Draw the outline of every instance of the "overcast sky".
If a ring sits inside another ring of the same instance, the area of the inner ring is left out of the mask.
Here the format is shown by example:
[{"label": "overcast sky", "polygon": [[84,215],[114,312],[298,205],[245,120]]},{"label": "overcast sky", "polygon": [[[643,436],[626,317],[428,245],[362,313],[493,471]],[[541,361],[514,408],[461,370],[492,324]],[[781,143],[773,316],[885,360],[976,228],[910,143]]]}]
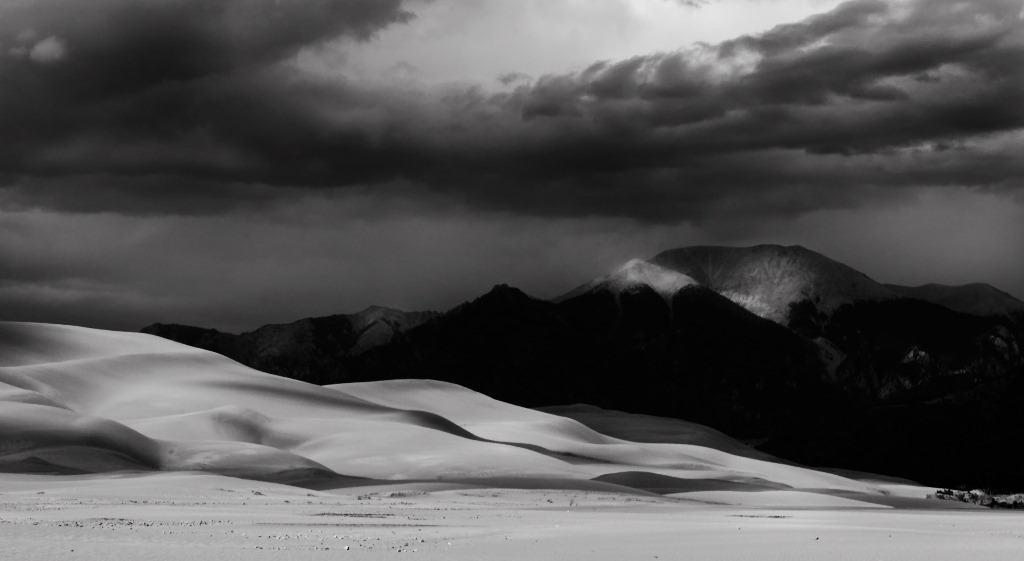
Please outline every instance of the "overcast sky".
[{"label": "overcast sky", "polygon": [[1024,298],[1024,2],[1014,1],[636,0],[5,0],[0,3],[0,319],[56,322],[133,330],[158,320],[238,330],[310,316],[355,312],[373,303],[410,309],[444,309],[507,282],[539,297],[554,297],[635,257],[693,244],[798,243],[851,265],[880,281],[906,284],[987,282]]}]

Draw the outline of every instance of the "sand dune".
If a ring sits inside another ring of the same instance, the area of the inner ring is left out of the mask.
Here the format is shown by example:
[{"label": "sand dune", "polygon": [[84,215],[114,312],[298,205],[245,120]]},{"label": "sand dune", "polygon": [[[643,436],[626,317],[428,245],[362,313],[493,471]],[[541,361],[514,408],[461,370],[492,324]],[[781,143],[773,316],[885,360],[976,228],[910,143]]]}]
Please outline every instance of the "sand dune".
[{"label": "sand dune", "polygon": [[22,366],[102,357],[127,353],[174,352],[187,348],[159,338],[140,338],[136,334],[48,324],[7,322],[0,322],[0,367]]},{"label": "sand dune", "polygon": [[[456,385],[419,379],[322,387],[257,372],[219,355],[143,334],[118,333],[55,325],[0,323],[0,472],[107,473],[125,471],[202,471],[244,478],[322,486],[350,484],[350,479],[460,481],[483,484],[578,488],[589,485],[706,497],[702,493],[811,489],[849,496],[894,493],[883,482],[863,481],[776,462],[745,450],[719,433],[705,432],[700,441],[635,442],[603,434],[573,419],[504,403]],[[893,485],[901,495],[920,496],[927,491],[913,486]],[[636,431],[643,418],[630,419]],[[793,495],[778,495],[783,502]]]},{"label": "sand dune", "polygon": [[[396,381],[328,386],[369,401],[397,408],[426,409],[451,419],[475,434],[498,441],[532,444],[560,454],[593,460],[576,468],[595,477],[628,470],[616,469],[626,466],[643,468],[644,472],[685,479],[709,479],[739,481],[762,480],[777,483],[785,487],[818,488],[870,492],[871,486],[842,477],[794,466],[733,454],[711,447],[688,444],[651,442],[638,443],[603,435],[574,420],[501,402],[454,384],[433,381],[402,380]],[[728,437],[717,432],[720,437],[717,443],[724,447]]]},{"label": "sand dune", "polygon": [[523,442],[516,437],[527,437],[546,441],[532,443],[540,445],[550,444],[555,445],[567,441],[600,445],[617,443],[622,441],[599,433],[574,420],[502,402],[456,384],[430,380],[393,380],[377,382],[331,385],[326,387],[369,402],[397,409],[427,411],[446,418],[479,436],[493,440]]},{"label": "sand dune", "polygon": [[741,456],[772,461],[779,461],[779,459],[750,447],[713,428],[687,421],[604,409],[588,405],[576,404],[576,405],[544,407],[539,410],[555,415],[573,419],[600,433],[633,442],[648,443],[667,443],[688,444],[702,446]]},{"label": "sand dune", "polygon": [[16,403],[3,403],[0,411],[0,460],[8,462],[34,458],[73,470],[94,471],[109,471],[129,469],[157,469],[161,464],[159,446],[151,439],[111,420],[83,415],[66,409],[34,404]]}]

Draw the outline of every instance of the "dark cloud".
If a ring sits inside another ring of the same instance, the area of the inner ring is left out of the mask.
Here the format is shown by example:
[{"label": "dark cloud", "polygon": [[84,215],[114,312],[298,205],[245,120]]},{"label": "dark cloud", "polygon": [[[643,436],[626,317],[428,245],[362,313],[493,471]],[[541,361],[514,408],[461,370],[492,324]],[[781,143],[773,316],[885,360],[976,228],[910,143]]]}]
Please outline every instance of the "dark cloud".
[{"label": "dark cloud", "polygon": [[187,81],[213,75],[235,72],[248,66],[277,62],[319,42],[344,36],[366,40],[386,25],[409,20],[410,14],[402,9],[402,0],[97,0],[85,4],[72,0],[13,0],[2,7],[2,31],[6,44],[36,44],[36,38],[47,37],[63,44],[73,68],[54,78],[74,86],[71,91],[54,92],[62,95],[115,94],[144,88],[172,81]]},{"label": "dark cloud", "polygon": [[[5,86],[0,94],[0,139],[7,148],[0,159],[8,204],[122,212],[213,212],[285,198],[306,188],[363,187],[400,180],[474,207],[542,215],[614,215],[649,221],[697,220],[730,209],[793,214],[899,196],[896,188],[955,184],[983,188],[1020,189],[1020,130],[1024,125],[1024,34],[1018,2],[890,2],[853,0],[825,14],[719,44],[596,63],[580,72],[531,79],[513,73],[502,78],[510,92],[398,90],[302,73],[290,62],[298,51],[338,37],[366,39],[378,28],[410,18],[399,1],[104,1],[90,4],[55,0],[14,3],[0,17],[0,43],[30,50],[48,40],[49,59],[43,64],[12,47],[0,61]],[[73,189],[81,181],[101,188]]]},{"label": "dark cloud", "polygon": [[518,72],[510,72],[499,75],[497,79],[503,85],[508,86],[522,82],[528,82],[531,78],[526,74]]},{"label": "dark cloud", "polygon": [[[881,1],[855,0],[818,16],[726,42],[594,63],[580,71],[534,78],[511,72],[489,85],[428,87],[411,80],[363,82],[302,64],[328,44],[335,49],[411,18],[401,0],[7,0],[0,13],[0,317],[134,328],[158,319],[239,328],[379,304],[410,308],[444,308],[500,282],[519,284],[541,296],[553,296],[623,260],[690,243],[800,242],[895,282],[991,280],[1020,296],[1024,277],[1012,257],[1022,252],[1020,206],[1024,192],[1024,23],[1019,2]],[[917,254],[916,267],[936,276],[900,277],[898,269]],[[872,269],[870,258],[880,247],[894,255]]]},{"label": "dark cloud", "polygon": [[510,148],[487,166],[498,167],[528,194],[499,193],[528,200],[534,195],[549,212],[621,213],[654,220],[690,219],[729,207],[724,203],[740,197],[760,202],[786,201],[759,207],[762,212],[800,212],[837,205],[860,204],[877,189],[945,185],[1022,189],[1019,158],[1024,112],[1024,68],[1013,63],[1024,59],[1024,31],[1017,2],[985,3],[920,2],[907,4],[864,1],[846,3],[829,13],[758,35],[682,51],[596,64],[577,74],[544,77],[530,86],[519,87],[505,102],[528,124],[509,127],[506,136],[532,129],[547,130],[535,145]]},{"label": "dark cloud", "polygon": [[50,176],[11,177],[6,185],[0,188],[0,209],[19,211],[50,209],[76,213],[120,212],[141,215],[192,214],[220,214],[233,211],[261,210],[301,194],[303,190],[283,190],[272,186],[169,175],[139,175],[135,176],[81,173]]},{"label": "dark cloud", "polygon": [[[366,39],[382,27],[409,19],[400,0],[104,0],[86,3],[68,0],[10,2],[0,9],[0,73],[5,87],[0,92],[0,140],[6,148],[0,156],[0,171],[9,177],[69,177],[69,183],[78,175],[161,176],[184,184],[191,180],[317,183],[339,175],[337,168],[348,168],[351,177],[388,175],[372,153],[365,124],[335,127],[318,110],[328,104],[337,112],[364,110],[369,98],[337,82],[331,85],[300,75],[286,63],[301,50],[337,38]],[[30,55],[42,45],[45,64]],[[61,45],[56,57],[53,43]]]}]

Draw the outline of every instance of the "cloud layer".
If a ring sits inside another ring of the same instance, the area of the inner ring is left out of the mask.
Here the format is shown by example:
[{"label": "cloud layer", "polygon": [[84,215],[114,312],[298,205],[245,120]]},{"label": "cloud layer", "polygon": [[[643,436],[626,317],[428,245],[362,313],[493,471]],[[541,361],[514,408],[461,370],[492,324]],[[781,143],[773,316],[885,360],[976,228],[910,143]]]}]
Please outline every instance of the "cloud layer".
[{"label": "cloud layer", "polygon": [[[653,221],[697,220],[731,209],[798,213],[897,196],[900,188],[952,185],[1005,190],[1020,190],[1024,84],[1024,31],[1019,2],[891,2],[856,0],[808,20],[717,44],[594,64],[581,72],[510,82],[508,91],[495,93],[472,87],[425,90],[354,83],[341,77],[304,74],[293,63],[298,52],[338,38],[366,39],[383,26],[409,21],[400,1],[104,1],[84,9],[75,1],[18,3],[4,14],[3,42],[33,54],[0,57],[6,92],[0,100],[4,154],[0,160],[9,202],[144,212],[157,192],[180,191],[178,198],[195,201],[194,213],[268,197],[268,186],[331,189],[399,181],[420,185],[425,197],[440,194],[480,208],[546,215],[611,215]],[[66,192],[72,182],[127,195],[98,198]]]},{"label": "cloud layer", "polygon": [[[13,0],[0,10],[0,228],[29,230],[55,226],[58,216],[94,215],[90,227],[109,233],[104,224],[168,223],[222,217],[225,230],[318,200],[359,200],[363,215],[344,214],[346,219],[381,220],[416,238],[413,226],[451,219],[477,225],[488,215],[503,223],[630,225],[677,232],[702,230],[710,240],[744,240],[784,222],[840,212],[884,211],[940,192],[994,196],[1021,204],[1024,191],[1024,23],[1020,1],[961,2],[852,0],[813,18],[725,41],[594,63],[578,71],[532,77],[496,67],[494,85],[428,85],[409,80],[360,80],[320,62],[325,53],[372,40],[382,30],[415,24],[416,1],[390,0]],[[6,288],[62,282],[52,246],[19,250],[0,240],[0,256],[9,263],[35,263],[32,274],[9,265],[0,274]],[[116,279],[113,263],[102,274],[89,268],[72,274],[80,282],[116,287],[152,285],[152,279]],[[319,214],[313,230],[337,218]],[[1020,248],[1021,243],[1005,239],[1001,249]],[[30,246],[39,235],[19,238]]]}]

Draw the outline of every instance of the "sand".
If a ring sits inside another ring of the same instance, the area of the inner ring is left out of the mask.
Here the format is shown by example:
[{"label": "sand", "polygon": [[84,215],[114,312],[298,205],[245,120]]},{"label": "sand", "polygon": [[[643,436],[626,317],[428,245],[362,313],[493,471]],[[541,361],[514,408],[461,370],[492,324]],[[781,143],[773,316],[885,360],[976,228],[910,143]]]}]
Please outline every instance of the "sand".
[{"label": "sand", "polygon": [[906,560],[1021,559],[1024,554],[1024,518],[1012,512],[843,508],[838,505],[779,508],[722,506],[663,498],[580,491],[490,489],[439,483],[392,485],[319,492],[205,474],[159,474],[127,477],[7,476],[0,483],[0,558],[24,560],[89,559],[371,559],[409,556],[420,559],[698,559],[723,560],[776,559]]},{"label": "sand", "polygon": [[[456,385],[425,380],[406,380],[322,387],[254,371],[222,356],[151,336],[42,324],[0,322],[0,472],[105,473],[119,471],[201,471],[259,480],[294,483],[311,479],[365,478],[390,481],[525,478],[577,483],[618,474],[614,484],[646,490],[651,475],[690,481],[667,490],[700,490],[702,480],[719,490],[722,481],[757,485],[767,489],[808,489],[882,496],[896,492],[882,483],[869,482],[729,452],[728,448],[706,446],[704,440],[639,443],[604,435],[572,419],[504,403]],[[930,490],[900,487],[899,494],[922,497]],[[631,475],[641,482],[631,486]]]},{"label": "sand", "polygon": [[[285,547],[289,558],[362,557],[408,553],[433,558],[499,559],[531,556],[610,559],[656,558],[930,558],[1024,558],[1021,515],[962,509],[962,505],[923,498],[933,490],[908,482],[813,470],[752,452],[722,434],[638,416],[628,418],[629,429],[611,434],[646,434],[652,442],[635,442],[593,430],[625,420],[623,413],[587,409],[587,426],[569,417],[514,406],[449,383],[413,380],[321,387],[257,372],[221,356],[143,334],[119,333],[64,326],[0,322],[0,559],[77,559],[278,558]],[[668,432],[673,436],[661,442],[651,436]]]}]

